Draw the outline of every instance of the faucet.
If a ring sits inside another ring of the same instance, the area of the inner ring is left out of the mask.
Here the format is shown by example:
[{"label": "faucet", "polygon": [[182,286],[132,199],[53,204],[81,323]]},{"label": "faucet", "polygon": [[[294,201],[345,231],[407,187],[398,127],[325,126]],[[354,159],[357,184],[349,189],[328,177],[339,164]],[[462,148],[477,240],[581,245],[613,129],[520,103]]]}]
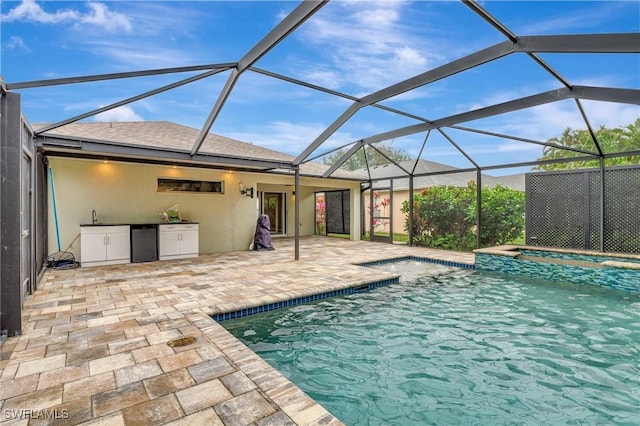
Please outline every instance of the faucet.
[{"label": "faucet", "polygon": [[92,212],[92,223],[95,224],[98,222],[97,218],[97,214],[95,209],[93,209]]}]

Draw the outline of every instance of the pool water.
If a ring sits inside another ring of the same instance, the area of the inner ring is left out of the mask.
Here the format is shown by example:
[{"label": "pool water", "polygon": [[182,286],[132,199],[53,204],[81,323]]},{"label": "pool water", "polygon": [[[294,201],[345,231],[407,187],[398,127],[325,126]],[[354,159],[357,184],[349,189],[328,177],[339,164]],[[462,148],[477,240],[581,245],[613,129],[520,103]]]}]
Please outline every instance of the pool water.
[{"label": "pool water", "polygon": [[640,418],[640,294],[588,285],[565,284],[488,272],[464,270],[416,262],[401,262],[375,267],[400,272],[402,276],[400,283],[359,294],[322,300],[318,302],[223,322],[227,329],[347,425],[556,424],[638,424]]}]

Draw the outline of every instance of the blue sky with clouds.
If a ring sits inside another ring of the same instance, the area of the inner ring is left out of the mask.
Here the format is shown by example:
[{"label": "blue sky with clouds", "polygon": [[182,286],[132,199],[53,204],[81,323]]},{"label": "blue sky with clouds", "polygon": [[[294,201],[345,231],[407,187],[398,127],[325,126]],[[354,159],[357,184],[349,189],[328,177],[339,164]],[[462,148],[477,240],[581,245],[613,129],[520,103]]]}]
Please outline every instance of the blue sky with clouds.
[{"label": "blue sky with clouds", "polygon": [[[0,72],[5,82],[14,82],[237,61],[299,3],[282,1],[90,1],[6,1],[1,1]],[[361,1],[333,0],[265,56],[254,66],[351,95],[362,96],[505,40],[503,36],[459,1]],[[211,132],[297,155],[352,103],[346,100],[251,72],[242,74]],[[525,55],[512,55],[384,101],[384,104],[431,120],[501,102],[562,87]],[[590,34],[609,32],[640,32],[640,2],[636,0],[617,1],[485,1],[480,4],[517,35]],[[195,74],[176,74],[21,90],[24,114],[33,123],[63,120]],[[196,128],[201,128],[228,76],[226,72],[91,118],[87,121],[168,120]],[[573,84],[640,89],[640,55],[541,54],[542,58]],[[567,100],[463,125],[543,141],[560,134],[565,127],[582,128],[586,127],[574,102]],[[451,129],[446,132],[482,165],[535,160],[541,154],[538,146]],[[400,127],[418,123],[413,119],[366,107],[329,139],[318,152]],[[583,101],[592,126],[623,127],[640,117],[639,106]],[[422,157],[462,167],[470,165],[441,134],[431,134]],[[393,141],[394,145],[417,155],[425,138],[424,133]]]}]

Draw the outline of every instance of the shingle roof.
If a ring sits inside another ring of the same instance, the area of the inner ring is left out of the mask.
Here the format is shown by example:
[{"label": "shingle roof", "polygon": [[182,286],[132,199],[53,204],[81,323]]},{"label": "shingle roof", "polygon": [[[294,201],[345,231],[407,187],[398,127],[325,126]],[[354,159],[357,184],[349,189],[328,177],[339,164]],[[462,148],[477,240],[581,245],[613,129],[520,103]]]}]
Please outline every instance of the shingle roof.
[{"label": "shingle roof", "polygon": [[[166,149],[180,151],[190,151],[199,134],[199,130],[167,121],[137,121],[135,122],[77,122],[68,124],[43,133],[41,135],[83,140],[88,140]],[[272,160],[288,163],[293,161],[295,157],[290,155],[259,146],[218,135],[209,132],[199,152],[219,155],[251,159]],[[300,166],[301,174],[309,176],[320,176],[330,167],[320,163],[308,162]],[[362,176],[346,171],[338,171],[332,177],[351,179],[358,179]],[[37,129],[39,125],[33,125]]]}]

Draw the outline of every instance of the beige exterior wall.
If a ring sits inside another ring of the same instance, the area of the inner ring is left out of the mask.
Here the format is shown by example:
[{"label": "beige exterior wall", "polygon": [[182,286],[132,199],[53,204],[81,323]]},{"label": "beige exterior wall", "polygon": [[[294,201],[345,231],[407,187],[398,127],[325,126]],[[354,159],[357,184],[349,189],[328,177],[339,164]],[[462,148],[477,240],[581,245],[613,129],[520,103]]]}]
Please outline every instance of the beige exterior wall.
[{"label": "beige exterior wall", "polygon": [[[152,223],[161,221],[160,211],[178,203],[182,219],[199,222],[199,249],[201,254],[248,249],[253,239],[259,206],[258,191],[285,192],[287,201],[287,228],[289,237],[294,235],[294,177],[288,176],[205,169],[163,166],[118,162],[109,162],[51,157],[48,162],[52,170],[61,250],[65,250],[71,244],[71,251],[81,261],[80,232],[80,224],[91,223],[93,209],[97,210],[98,220],[102,223]],[[352,211],[359,212],[359,183],[355,182],[302,177],[300,183],[300,212],[301,235],[312,235],[314,231],[314,192],[329,189],[352,189]],[[157,180],[160,177],[211,180],[224,180],[224,194],[176,193],[157,192]],[[56,230],[51,194],[49,190],[49,254],[57,253]],[[239,182],[243,182],[246,188],[253,187],[256,193],[253,199],[239,193]],[[352,214],[352,229],[360,230],[359,214]],[[359,238],[359,232],[354,232],[352,238]]]},{"label": "beige exterior wall", "polygon": [[[386,208],[380,207],[381,212],[381,216],[386,216],[393,215],[393,234],[409,234],[404,228],[406,216],[401,210],[403,202],[407,201],[409,198],[409,190],[394,190],[392,208],[388,205]],[[365,196],[365,215],[366,227],[368,230],[370,218],[370,205],[369,198]],[[389,224],[378,224],[375,228],[375,232],[389,232],[390,229]],[[378,200],[382,200],[385,198],[390,197],[388,191],[377,191],[379,195]],[[414,190],[414,194],[419,193],[420,190]]]}]

